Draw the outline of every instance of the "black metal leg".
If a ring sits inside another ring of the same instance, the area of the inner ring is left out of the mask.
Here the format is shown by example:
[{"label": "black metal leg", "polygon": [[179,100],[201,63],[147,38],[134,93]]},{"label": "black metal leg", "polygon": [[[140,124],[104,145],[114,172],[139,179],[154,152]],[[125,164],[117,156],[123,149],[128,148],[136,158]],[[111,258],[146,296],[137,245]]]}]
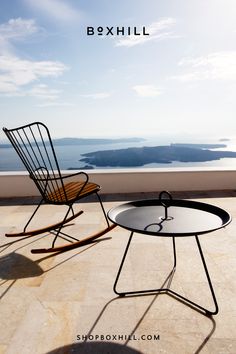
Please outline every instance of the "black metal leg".
[{"label": "black metal leg", "polygon": [[176,255],[176,250],[175,241],[175,237],[172,238],[173,242],[173,247],[174,261],[174,265],[173,267],[175,270],[177,262]]},{"label": "black metal leg", "polygon": [[106,222],[108,226],[109,228],[110,226],[107,216],[107,215],[104,208],[102,201],[98,193],[96,193],[98,199],[102,209],[104,216],[106,220]]},{"label": "black metal leg", "polygon": [[[131,232],[126,248],[124,252],[118,272],[114,284],[113,289],[116,294],[120,296],[150,293],[157,292],[161,292],[165,293],[169,291],[169,287],[175,271],[176,265],[176,254],[175,239],[173,236],[173,248],[174,260],[174,264],[173,268],[170,273],[166,279],[164,283],[163,288],[157,289],[142,290],[134,291],[130,291],[120,292],[116,290],[116,287],[121,273],[128,250],[130,246],[131,242],[134,232]],[[168,282],[167,286],[164,289],[164,285]]]},{"label": "black metal leg", "polygon": [[37,206],[35,210],[26,224],[23,230],[23,232],[26,232],[26,229],[29,224],[38,210],[41,205],[43,201],[43,199],[42,199]]},{"label": "black metal leg", "polygon": [[171,295],[181,300],[192,307],[205,312],[206,315],[209,316],[216,315],[219,311],[218,305],[210,277],[206,264],[199,240],[198,235],[195,235],[195,237],[199,251],[204,268],[208,283],[214,303],[215,307],[215,311],[211,311],[196,303],[169,289],[168,292]]},{"label": "black metal leg", "polygon": [[175,237],[172,237],[173,244],[173,248],[174,262],[173,268],[171,272],[167,278],[166,281],[168,280],[167,287],[169,289],[171,285],[172,279],[173,279],[176,268],[177,260],[176,256],[176,252]]},{"label": "black metal leg", "polygon": [[[211,292],[215,307],[215,311],[211,311],[179,294],[176,292],[170,289],[171,282],[174,275],[176,269],[177,259],[176,254],[175,237],[173,237],[173,245],[174,265],[172,270],[165,281],[162,288],[156,289],[141,290],[135,291],[130,291],[120,292],[116,290],[117,285],[124,263],[133,236],[133,232],[131,232],[125,251],[120,264],[113,288],[114,292],[119,296],[134,295],[141,295],[147,293],[165,293],[170,295],[179,300],[184,302],[187,305],[198,310],[202,313],[203,312],[208,316],[216,315],[219,311],[217,301],[206,264],[201,247],[199,240],[197,235],[195,236],[197,244],[206,275]],[[166,287],[163,286],[167,283]]]},{"label": "black metal leg", "polygon": [[52,248],[54,248],[55,243],[58,236],[61,230],[61,229],[63,226],[66,220],[69,213],[72,208],[71,204],[68,209],[68,211],[67,211],[62,223],[61,224],[56,233],[56,235],[52,243]]},{"label": "black metal leg", "polygon": [[212,311],[205,310],[207,311],[212,315],[216,315],[219,311],[219,310],[216,298],[212,284],[208,270],[206,264],[201,247],[199,239],[197,235],[195,236],[199,251],[204,268],[208,282],[211,292],[212,296],[215,306],[215,311],[211,312]]},{"label": "black metal leg", "polygon": [[127,292],[119,292],[116,290],[116,286],[124,263],[128,250],[129,247],[133,236],[133,232],[131,232],[126,248],[120,265],[116,278],[113,288],[114,292],[118,295],[123,296],[127,294]]}]

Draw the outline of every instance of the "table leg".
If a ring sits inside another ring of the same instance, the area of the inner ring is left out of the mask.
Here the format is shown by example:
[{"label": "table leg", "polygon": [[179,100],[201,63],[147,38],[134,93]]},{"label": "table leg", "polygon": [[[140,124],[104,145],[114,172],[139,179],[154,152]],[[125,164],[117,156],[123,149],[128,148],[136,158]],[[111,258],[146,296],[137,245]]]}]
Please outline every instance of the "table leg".
[{"label": "table leg", "polygon": [[[128,252],[133,236],[134,232],[131,232],[128,242],[121,261],[117,275],[114,284],[113,289],[116,294],[120,296],[131,295],[149,293],[155,292],[155,293],[159,292],[160,293],[165,293],[169,291],[169,287],[175,271],[176,267],[176,252],[175,241],[175,237],[173,237],[173,246],[174,264],[172,269],[165,281],[163,285],[163,288],[133,291],[129,291],[121,292],[116,289],[119,278]],[[164,284],[168,283],[168,284],[164,289]]]},{"label": "table leg", "polygon": [[199,251],[202,261],[206,275],[211,292],[215,307],[215,311],[211,312],[212,311],[205,310],[208,311],[211,315],[215,315],[217,314],[219,310],[216,298],[212,284],[211,280],[206,264],[201,247],[200,242],[197,234],[195,237],[198,247]]},{"label": "table leg", "polygon": [[[178,299],[191,307],[204,312],[208,316],[216,315],[219,311],[217,302],[216,298],[209,273],[207,268],[202,249],[201,248],[200,242],[196,234],[195,237],[200,255],[203,265],[207,279],[208,283],[215,306],[215,310],[211,311],[186,298],[185,297],[170,289],[170,285],[176,269],[177,262],[175,241],[175,237],[173,237],[173,249],[174,263],[173,268],[161,288],[144,290],[130,291],[121,292],[116,289],[117,285],[124,263],[126,257],[133,237],[134,232],[131,232],[124,254],[122,258],[116,278],[114,284],[113,289],[116,294],[120,296],[133,295],[140,295],[148,293],[165,293],[170,295]],[[166,282],[167,286],[165,287]]]},{"label": "table leg", "polygon": [[128,250],[129,247],[133,236],[133,232],[131,232],[126,248],[120,264],[118,272],[116,278],[113,288],[114,292],[118,295],[120,296],[124,296],[128,293],[124,292],[119,292],[116,290],[116,286],[124,263]]}]

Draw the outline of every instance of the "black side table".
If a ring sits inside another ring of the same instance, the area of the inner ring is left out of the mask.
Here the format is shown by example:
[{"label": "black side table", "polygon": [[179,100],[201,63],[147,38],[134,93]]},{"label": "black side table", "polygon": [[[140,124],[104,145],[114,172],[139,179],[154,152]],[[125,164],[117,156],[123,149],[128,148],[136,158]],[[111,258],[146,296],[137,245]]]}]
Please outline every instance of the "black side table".
[{"label": "black side table", "polygon": [[[194,201],[182,200],[173,200],[168,192],[161,192],[159,199],[142,200],[126,203],[112,209],[108,213],[108,218],[116,224],[130,231],[130,236],[120,264],[113,288],[115,293],[120,296],[151,293],[168,293],[203,312],[209,316],[217,314],[219,310],[216,298],[212,284],[198,236],[204,234],[209,233],[224,227],[231,222],[231,216],[224,210],[218,207],[208,204]],[[173,253],[174,263],[173,268],[169,276],[172,280],[177,264],[175,238],[180,237],[194,236],[196,240],[197,245],[203,265],[216,310],[211,311],[182,296],[168,287],[155,289],[148,289],[136,291],[117,291],[117,285],[129,247],[131,243],[134,233],[136,233],[154,236],[172,237],[173,241]],[[164,198],[164,194],[168,197]]]}]

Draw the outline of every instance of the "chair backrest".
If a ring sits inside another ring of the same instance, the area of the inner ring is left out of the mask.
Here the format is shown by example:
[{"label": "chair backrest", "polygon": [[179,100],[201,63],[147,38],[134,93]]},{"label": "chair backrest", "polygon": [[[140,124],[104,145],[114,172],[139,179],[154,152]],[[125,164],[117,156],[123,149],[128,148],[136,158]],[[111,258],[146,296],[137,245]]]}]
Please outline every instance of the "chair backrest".
[{"label": "chair backrest", "polygon": [[[50,197],[53,193],[62,194],[60,198],[65,200],[65,190],[58,162],[48,128],[43,123],[37,122],[12,129],[3,128],[4,131],[21,160],[28,171],[30,176],[35,183],[43,198],[48,201],[51,199]],[[60,197],[58,194],[58,200]]]}]

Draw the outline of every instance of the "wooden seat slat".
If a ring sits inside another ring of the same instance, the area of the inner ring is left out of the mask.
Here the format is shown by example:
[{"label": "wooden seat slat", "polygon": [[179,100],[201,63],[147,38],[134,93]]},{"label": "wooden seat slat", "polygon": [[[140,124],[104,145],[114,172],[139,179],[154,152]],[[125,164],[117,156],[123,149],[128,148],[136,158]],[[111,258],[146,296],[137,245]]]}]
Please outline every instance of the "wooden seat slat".
[{"label": "wooden seat slat", "polygon": [[[66,202],[71,201],[77,198],[78,196],[79,191],[80,191],[84,184],[83,182],[69,182],[62,187],[58,188],[55,192],[49,193],[47,197],[50,201],[59,202]],[[83,197],[100,189],[98,185],[94,183],[88,182],[84,187],[79,195],[80,197],[84,196]]]}]

